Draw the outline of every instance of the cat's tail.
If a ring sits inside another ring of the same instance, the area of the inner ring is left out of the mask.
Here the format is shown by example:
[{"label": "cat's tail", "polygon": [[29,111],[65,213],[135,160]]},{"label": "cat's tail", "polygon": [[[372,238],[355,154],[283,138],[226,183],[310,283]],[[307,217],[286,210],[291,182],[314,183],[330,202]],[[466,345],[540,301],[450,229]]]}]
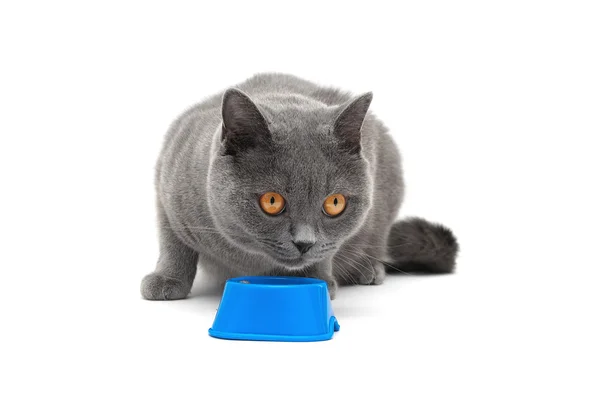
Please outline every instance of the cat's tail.
[{"label": "cat's tail", "polygon": [[399,271],[404,272],[445,273],[454,273],[456,258],[459,250],[459,246],[456,238],[450,229],[442,225],[429,222],[421,218],[414,217],[396,222],[392,227],[388,239],[388,255],[392,261],[388,268],[389,272]]}]

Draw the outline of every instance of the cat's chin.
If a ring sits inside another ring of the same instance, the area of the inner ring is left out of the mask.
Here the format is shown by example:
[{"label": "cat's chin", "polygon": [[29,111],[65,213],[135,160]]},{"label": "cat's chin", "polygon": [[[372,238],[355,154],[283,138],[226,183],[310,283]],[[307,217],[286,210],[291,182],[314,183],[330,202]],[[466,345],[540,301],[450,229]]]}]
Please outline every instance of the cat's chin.
[{"label": "cat's chin", "polygon": [[317,260],[309,259],[302,257],[290,259],[275,258],[275,260],[279,266],[288,271],[295,272],[302,270],[312,265],[314,265]]}]

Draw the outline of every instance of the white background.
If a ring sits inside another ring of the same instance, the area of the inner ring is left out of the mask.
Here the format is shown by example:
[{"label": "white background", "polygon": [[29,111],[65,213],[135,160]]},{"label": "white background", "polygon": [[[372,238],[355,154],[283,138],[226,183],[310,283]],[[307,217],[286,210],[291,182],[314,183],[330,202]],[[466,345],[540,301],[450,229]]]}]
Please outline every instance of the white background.
[{"label": "white background", "polygon": [[[565,1],[341,2],[214,2],[201,3],[99,2],[94,6],[80,2],[3,2],[0,8],[0,228],[1,242],[0,398],[36,398],[255,398],[268,399],[375,398],[414,399],[599,398],[600,359],[598,317],[600,265],[598,258],[598,136],[600,132],[600,16],[598,2]],[[199,282],[188,299],[175,302],[146,302],[139,297],[139,280],[154,268],[157,255],[152,171],[166,128],[180,112],[209,95],[263,71],[285,72],[355,92],[374,91],[373,111],[389,126],[403,154],[408,193],[401,215],[417,215],[448,224],[458,236],[462,248],[456,275],[433,277],[393,276],[381,287],[343,288],[333,304],[342,328],[330,342],[296,344],[221,341],[207,336],[220,295]]]}]

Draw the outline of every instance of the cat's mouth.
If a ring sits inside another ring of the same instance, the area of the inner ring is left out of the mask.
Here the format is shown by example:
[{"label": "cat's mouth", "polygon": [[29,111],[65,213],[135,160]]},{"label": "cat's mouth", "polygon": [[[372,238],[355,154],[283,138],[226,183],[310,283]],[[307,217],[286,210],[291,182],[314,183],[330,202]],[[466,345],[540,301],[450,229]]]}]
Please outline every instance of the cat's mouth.
[{"label": "cat's mouth", "polygon": [[278,251],[267,250],[268,255],[276,261],[281,266],[292,269],[300,269],[305,267],[319,260],[307,254],[294,254],[290,252],[292,254],[283,254]]},{"label": "cat's mouth", "polygon": [[327,257],[330,252],[335,250],[335,246],[328,244],[320,246],[315,246],[315,248],[308,251],[301,251],[291,246],[285,246],[285,244],[281,242],[271,241],[261,241],[263,251],[269,255],[273,259],[282,267],[295,270],[305,268],[322,260]]},{"label": "cat's mouth", "polygon": [[279,256],[274,256],[270,256],[275,259],[280,266],[292,270],[297,270],[305,268],[321,260],[305,256],[291,257],[287,258]]},{"label": "cat's mouth", "polygon": [[301,255],[294,257],[277,257],[277,260],[289,267],[301,268],[318,260],[314,259],[313,257],[309,257],[305,255]]}]

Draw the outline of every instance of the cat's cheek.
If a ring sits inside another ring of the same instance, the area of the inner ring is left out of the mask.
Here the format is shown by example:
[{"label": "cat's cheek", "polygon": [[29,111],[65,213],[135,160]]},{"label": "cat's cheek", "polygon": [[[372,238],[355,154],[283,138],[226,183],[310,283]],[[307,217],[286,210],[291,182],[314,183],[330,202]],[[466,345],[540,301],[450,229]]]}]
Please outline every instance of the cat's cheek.
[{"label": "cat's cheek", "polygon": [[345,227],[351,227],[355,225],[360,225],[361,221],[365,219],[367,212],[364,201],[358,201],[355,199],[349,199],[345,209],[338,216],[328,216],[324,213],[323,221],[326,226],[331,227],[331,226],[340,228]]}]

